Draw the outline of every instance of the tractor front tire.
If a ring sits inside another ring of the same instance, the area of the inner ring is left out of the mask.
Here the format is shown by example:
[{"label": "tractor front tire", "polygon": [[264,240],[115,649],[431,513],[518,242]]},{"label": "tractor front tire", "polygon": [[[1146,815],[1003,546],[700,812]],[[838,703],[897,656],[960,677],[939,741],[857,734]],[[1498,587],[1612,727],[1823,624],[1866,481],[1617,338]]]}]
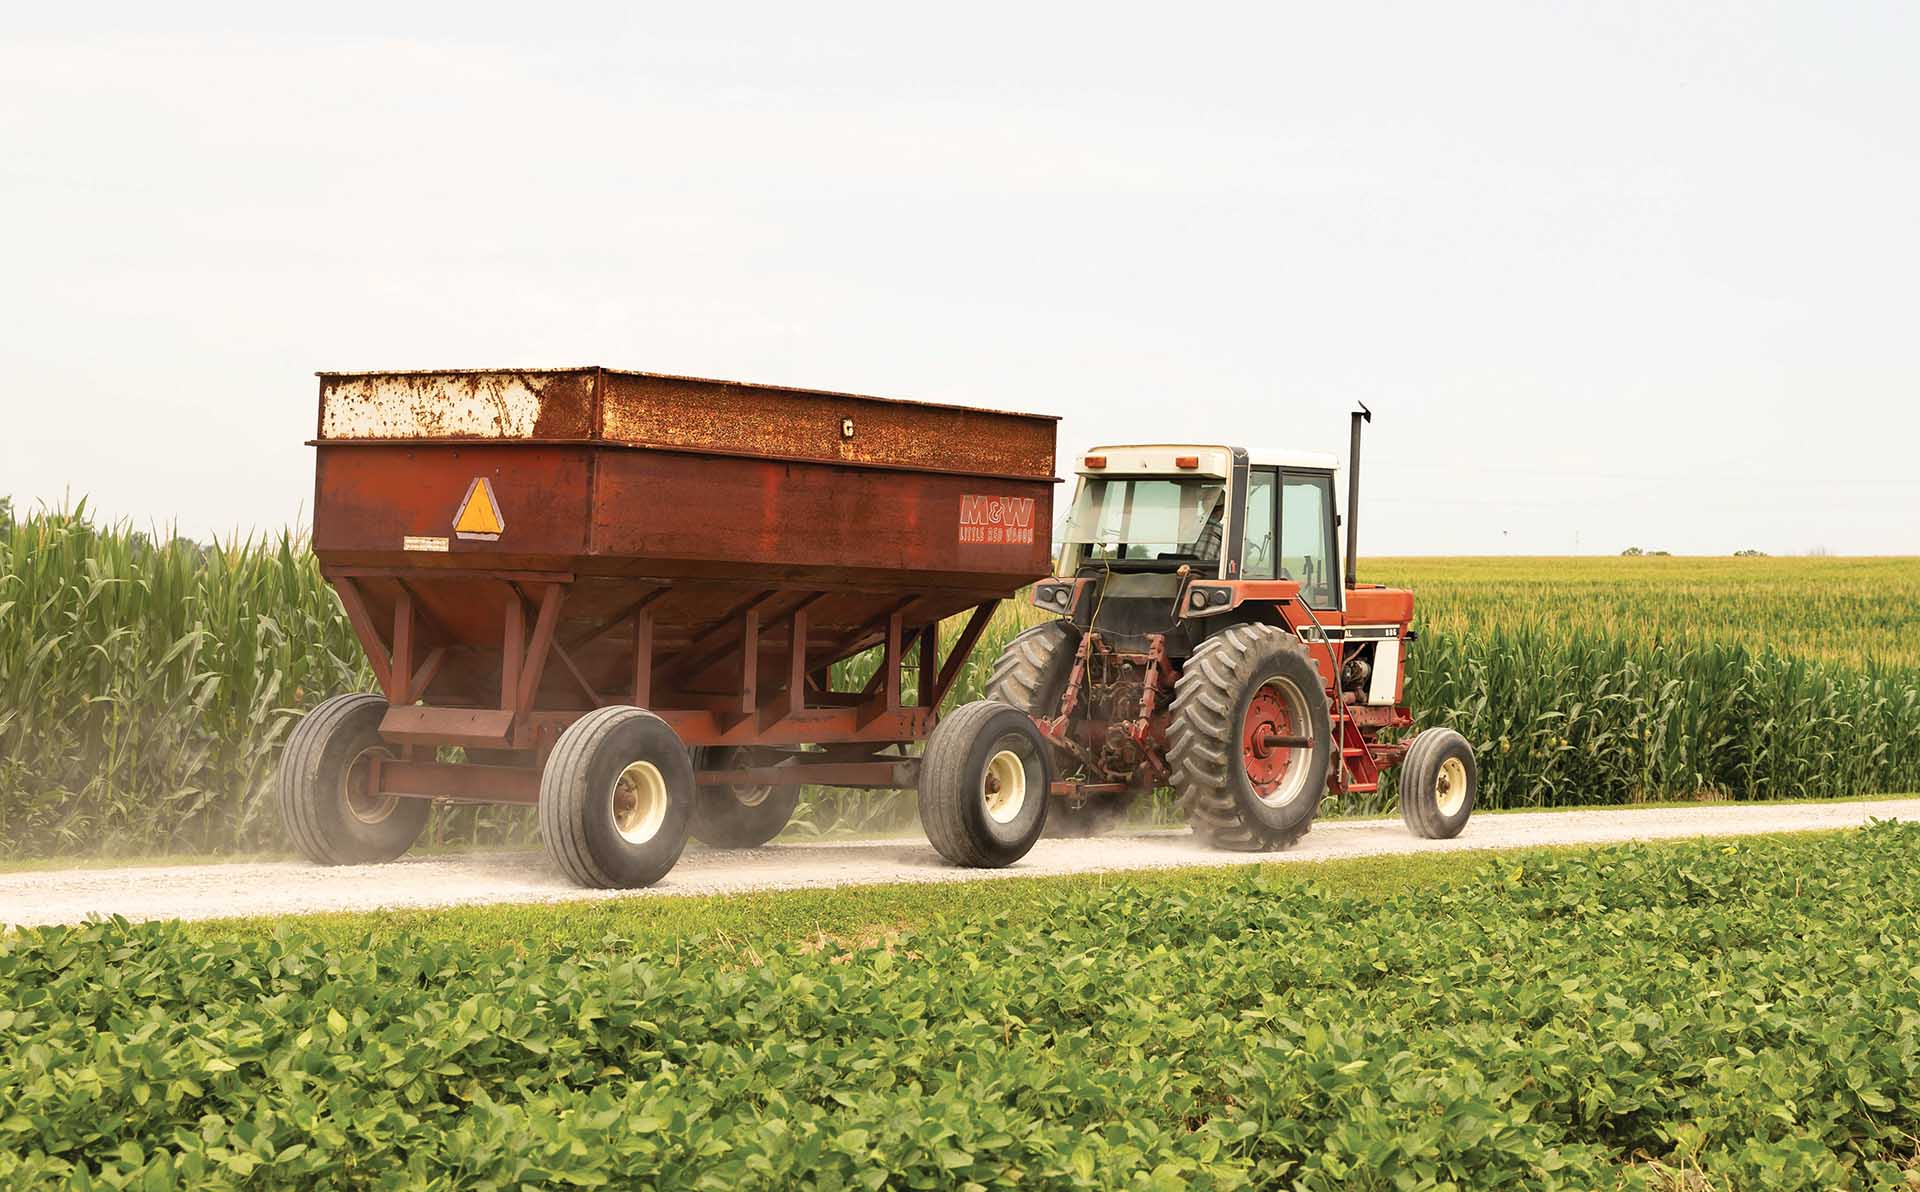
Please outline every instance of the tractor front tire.
[{"label": "tractor front tire", "polygon": [[655,714],[632,706],[608,706],[576,720],[557,740],[542,773],[537,812],[547,849],[565,875],[582,887],[633,888],[652,885],[666,875],[684,850],[693,815],[695,788],[690,752],[672,728]]},{"label": "tractor front tire", "polygon": [[980,700],[965,705],[940,720],[928,740],[922,758],[918,789],[920,818],[931,845],[951,863],[974,868],[1002,868],[1026,856],[1045,828],[1051,785],[1051,770],[1047,745],[1027,713],[998,701]]},{"label": "tractor front tire", "polygon": [[1397,785],[1401,816],[1415,835],[1429,839],[1450,839],[1462,832],[1475,806],[1478,783],[1477,765],[1470,744],[1457,732],[1448,728],[1429,728],[1417,734],[1407,751],[1399,773]]},{"label": "tractor front tire", "polygon": [[368,791],[372,758],[397,759],[399,752],[380,737],[379,726],[389,706],[379,695],[352,693],[332,697],[309,712],[292,731],[283,752],[277,781],[280,807],[287,833],[300,853],[315,863],[326,865],[370,864],[394,860],[411,848],[432,812],[431,801],[397,796],[375,797]]},{"label": "tractor front tire", "polygon": [[1031,627],[1006,642],[985,683],[984,698],[1001,702],[1038,717],[1057,716],[1082,635],[1071,622],[1055,619]]},{"label": "tractor front tire", "polygon": [[[801,787],[797,785],[699,785],[696,791],[691,829],[694,838],[711,847],[732,849],[760,847],[775,838],[788,825],[800,797]],[[695,770],[724,770],[749,768],[755,759],[749,751],[738,747],[719,746],[694,749],[692,763]]]},{"label": "tractor front tire", "polygon": [[[1203,641],[1187,662],[1177,683],[1167,735],[1171,779],[1193,831],[1215,847],[1239,851],[1267,851],[1285,848],[1306,834],[1326,789],[1332,749],[1327,699],[1320,672],[1294,636],[1267,624],[1230,626]],[[1310,739],[1311,745],[1291,747],[1268,744],[1273,735]]]}]

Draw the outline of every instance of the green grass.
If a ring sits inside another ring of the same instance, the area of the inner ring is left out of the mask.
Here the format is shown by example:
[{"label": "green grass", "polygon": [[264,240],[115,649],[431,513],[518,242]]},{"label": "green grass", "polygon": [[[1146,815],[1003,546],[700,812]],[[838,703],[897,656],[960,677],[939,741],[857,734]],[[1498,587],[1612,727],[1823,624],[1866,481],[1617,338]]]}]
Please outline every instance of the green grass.
[{"label": "green grass", "polygon": [[1101,878],[1000,883],[189,925],[107,922],[0,937],[0,1183],[6,1186],[444,1188],[591,1186],[681,1188],[1834,1188],[1907,1187],[1920,1114],[1920,825],[1881,824],[1850,832],[1503,854],[1482,859],[1428,856]]},{"label": "green grass", "polygon": [[[1177,891],[1193,897],[1228,889],[1244,881],[1244,864],[1065,876],[995,878],[991,882],[905,883],[703,896],[651,896],[554,904],[537,903],[395,911],[351,912],[212,920],[185,925],[187,935],[203,941],[241,940],[291,932],[337,947],[424,942],[463,942],[479,948],[533,951],[684,947],[690,944],[763,949],[824,936],[854,938],[918,927],[941,918],[1019,920],[1070,892],[1101,892],[1123,887],[1143,891]],[[1288,879],[1323,882],[1357,898],[1385,897],[1407,889],[1444,884],[1494,854],[1490,851],[1433,853],[1285,863]]]},{"label": "green grass", "polygon": [[0,859],[0,873],[26,873],[69,870],[98,871],[137,868],[183,866],[210,866],[294,860],[293,854],[281,852],[211,854],[123,854],[99,856],[58,855],[39,857],[17,857]]},{"label": "green grass", "polygon": [[[1023,920],[1070,892],[1093,893],[1121,888],[1199,897],[1242,885],[1248,865],[1240,864],[996,879],[984,886],[972,882],[853,885],[823,889],[687,896],[639,896],[625,899],[227,918],[184,924],[185,934],[200,941],[244,940],[291,932],[335,948],[458,941],[477,948],[525,951],[678,948],[761,949],[826,937],[855,941],[915,929],[942,918]],[[1353,899],[1372,900],[1445,887],[1501,855],[1563,859],[1592,854],[1593,846],[1573,845],[1525,849],[1402,854],[1269,863],[1276,881],[1323,885]],[[1844,833],[1830,832],[1764,834],[1729,839],[1743,847]]]},{"label": "green grass", "polygon": [[[126,853],[82,856],[60,855],[33,857],[0,858],[0,873],[40,872],[62,870],[108,870],[153,867],[224,865],[266,862],[307,862],[291,850],[263,850],[254,852],[200,853]],[[441,856],[491,851],[499,847],[495,844],[464,842],[427,842],[414,846],[411,856]]]}]

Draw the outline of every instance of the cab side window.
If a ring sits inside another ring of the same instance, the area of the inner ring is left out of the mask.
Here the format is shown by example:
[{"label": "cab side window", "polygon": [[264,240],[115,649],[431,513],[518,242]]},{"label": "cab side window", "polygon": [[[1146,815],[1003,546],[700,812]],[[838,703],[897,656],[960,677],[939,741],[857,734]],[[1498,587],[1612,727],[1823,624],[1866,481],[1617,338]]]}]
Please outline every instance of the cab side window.
[{"label": "cab side window", "polygon": [[1277,546],[1275,527],[1275,511],[1278,473],[1273,468],[1253,468],[1249,475],[1246,516],[1243,539],[1241,576],[1247,579],[1275,579],[1275,554]]},{"label": "cab side window", "polygon": [[1314,609],[1325,610],[1339,607],[1333,538],[1331,475],[1285,472],[1281,478],[1280,522],[1278,560],[1281,576],[1301,582],[1303,599]]}]

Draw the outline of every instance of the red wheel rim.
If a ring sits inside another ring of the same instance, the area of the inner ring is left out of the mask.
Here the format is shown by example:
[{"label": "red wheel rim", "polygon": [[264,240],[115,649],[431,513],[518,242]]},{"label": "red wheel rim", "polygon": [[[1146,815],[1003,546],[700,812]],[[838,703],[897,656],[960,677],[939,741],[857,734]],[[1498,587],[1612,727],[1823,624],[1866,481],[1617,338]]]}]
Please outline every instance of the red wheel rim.
[{"label": "red wheel rim", "polygon": [[1254,793],[1265,802],[1278,805],[1290,802],[1301,792],[1306,766],[1305,747],[1269,744],[1269,738],[1310,736],[1304,701],[1291,683],[1274,678],[1257,689],[1249,701],[1243,723],[1242,744],[1245,772]]}]

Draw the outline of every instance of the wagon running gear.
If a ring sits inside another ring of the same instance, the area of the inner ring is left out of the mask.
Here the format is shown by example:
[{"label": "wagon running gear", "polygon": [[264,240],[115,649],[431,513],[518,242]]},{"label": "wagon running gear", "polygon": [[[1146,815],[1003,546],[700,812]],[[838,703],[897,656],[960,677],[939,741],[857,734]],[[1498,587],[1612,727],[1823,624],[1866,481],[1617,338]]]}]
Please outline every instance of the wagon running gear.
[{"label": "wagon running gear", "polygon": [[921,821],[930,841],[943,857],[956,864],[979,868],[1005,867],[1025,856],[1043,832],[1047,816],[1051,781],[1046,745],[1028,714],[995,700],[982,700],[967,704],[940,721],[929,738],[922,761],[918,792]]},{"label": "wagon running gear", "polygon": [[281,814],[294,844],[305,857],[321,865],[364,864],[393,860],[408,851],[432,812],[430,800],[372,793],[374,769],[379,761],[396,759],[399,753],[380,738],[379,727],[389,705],[377,695],[352,693],[332,697],[308,713],[292,731],[283,753],[278,779]]},{"label": "wagon running gear", "polygon": [[[754,848],[770,842],[786,827],[796,807],[802,788],[798,785],[727,785],[698,785],[693,808],[692,836],[703,843],[716,848]],[[752,752],[736,747],[708,747],[694,750],[693,765],[696,770],[725,770],[749,768],[756,763]]]},{"label": "wagon running gear", "polygon": [[543,770],[538,805],[538,820],[550,854],[566,875],[579,885],[604,888],[631,888],[651,885],[667,874],[683,851],[691,824],[694,795],[693,767],[686,746],[664,721],[651,712],[628,706],[609,706],[587,714],[562,732]]}]

